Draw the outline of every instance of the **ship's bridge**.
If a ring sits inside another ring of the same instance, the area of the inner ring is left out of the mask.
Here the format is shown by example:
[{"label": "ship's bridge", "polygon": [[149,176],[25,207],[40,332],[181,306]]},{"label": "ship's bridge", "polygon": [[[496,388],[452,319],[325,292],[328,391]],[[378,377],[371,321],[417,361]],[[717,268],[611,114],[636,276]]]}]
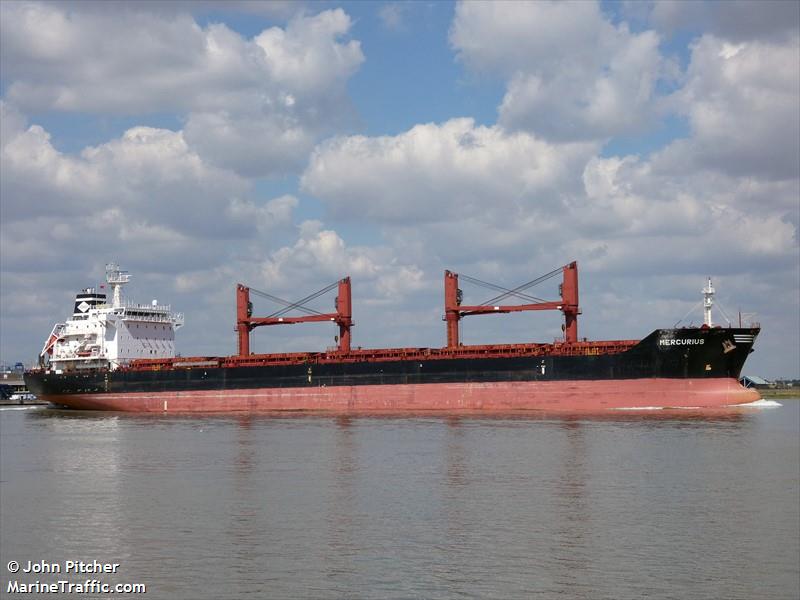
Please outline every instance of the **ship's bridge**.
[{"label": "ship's bridge", "polygon": [[65,322],[56,324],[43,348],[41,355],[43,361],[49,358],[51,368],[55,370],[90,369],[109,367],[113,369],[136,359],[172,358],[175,354],[174,332],[184,324],[183,313],[173,313],[170,305],[163,305],[154,300],[149,304],[136,303],[122,299],[121,288],[130,281],[130,275],[115,264],[109,264],[106,270],[106,282],[112,289],[112,300],[109,304],[103,285],[100,292],[94,288],[85,288],[76,295],[72,317]]}]

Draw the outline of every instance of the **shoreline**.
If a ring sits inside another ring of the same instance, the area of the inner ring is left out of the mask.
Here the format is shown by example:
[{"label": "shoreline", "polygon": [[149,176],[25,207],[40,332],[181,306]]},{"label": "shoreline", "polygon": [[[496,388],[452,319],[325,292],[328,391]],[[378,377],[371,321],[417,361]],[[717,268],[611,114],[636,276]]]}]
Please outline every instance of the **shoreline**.
[{"label": "shoreline", "polygon": [[771,399],[778,398],[791,400],[793,399],[800,400],[800,389],[790,388],[792,389],[759,389],[757,390],[764,399]]}]

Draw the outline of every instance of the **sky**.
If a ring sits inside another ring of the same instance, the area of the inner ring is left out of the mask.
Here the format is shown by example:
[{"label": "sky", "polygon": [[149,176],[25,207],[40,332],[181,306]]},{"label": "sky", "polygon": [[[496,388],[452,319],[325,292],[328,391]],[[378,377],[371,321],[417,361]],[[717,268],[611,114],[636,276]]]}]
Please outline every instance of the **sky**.
[{"label": "sky", "polygon": [[[184,357],[235,353],[235,285],[239,283],[293,301],[348,275],[353,279],[354,346],[443,347],[443,271],[450,270],[509,288],[576,260],[581,274],[579,336],[594,339],[640,339],[656,328],[703,323],[698,304],[707,277],[712,277],[720,307],[715,322],[759,321],[763,330],[744,372],[771,378],[800,376],[800,2],[725,2],[218,2],[153,0],[148,2],[26,2],[0,1],[0,362],[34,362],[54,323],[68,318],[76,291],[102,282],[105,263],[116,261],[133,276],[125,291],[130,300],[166,302],[186,316],[176,344]],[[561,336],[561,314],[540,312],[464,319],[461,336],[467,344],[548,341]],[[322,350],[334,344],[333,324],[259,328],[250,338],[256,352]],[[495,294],[463,281],[464,303],[479,304]],[[556,279],[529,291],[547,300],[559,298]],[[254,314],[267,315],[279,307],[255,298]],[[333,311],[330,293],[311,304],[317,311]]]}]

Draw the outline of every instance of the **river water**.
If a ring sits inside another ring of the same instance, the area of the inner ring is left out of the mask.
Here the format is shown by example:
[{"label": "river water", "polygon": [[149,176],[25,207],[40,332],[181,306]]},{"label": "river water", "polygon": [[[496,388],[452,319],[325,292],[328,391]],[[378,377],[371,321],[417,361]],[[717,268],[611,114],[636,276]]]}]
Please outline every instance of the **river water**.
[{"label": "river water", "polygon": [[[0,581],[3,597],[19,597],[8,585],[94,580],[110,584],[145,584],[145,598],[744,598],[798,598],[800,590],[800,400],[780,400],[783,406],[712,413],[615,413],[599,417],[550,415],[491,417],[451,416],[377,417],[241,415],[177,416],[74,412],[43,408],[0,411]],[[66,574],[67,561],[119,563],[115,573]],[[10,562],[56,565],[62,573],[9,573]],[[88,592],[80,597],[110,597]]]}]

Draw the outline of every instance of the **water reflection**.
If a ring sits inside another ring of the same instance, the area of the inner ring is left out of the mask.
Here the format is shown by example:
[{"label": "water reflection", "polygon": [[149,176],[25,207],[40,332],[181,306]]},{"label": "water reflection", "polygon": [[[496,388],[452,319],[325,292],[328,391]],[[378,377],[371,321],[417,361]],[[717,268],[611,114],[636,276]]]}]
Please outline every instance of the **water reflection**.
[{"label": "water reflection", "polygon": [[442,589],[469,590],[480,584],[481,573],[470,563],[469,556],[475,549],[476,538],[481,527],[480,523],[475,521],[477,507],[469,505],[480,501],[469,492],[474,478],[480,476],[473,471],[479,466],[473,463],[470,450],[468,420],[461,416],[451,416],[444,418],[445,436],[444,454],[445,458],[442,498],[442,510],[445,523],[445,536],[439,543],[441,565],[437,576]]},{"label": "water reflection", "polygon": [[231,420],[234,436],[229,456],[232,462],[230,495],[228,501],[228,509],[221,514],[227,517],[228,525],[225,530],[226,536],[230,538],[229,547],[233,548],[237,576],[241,576],[245,567],[251,561],[258,558],[261,545],[260,537],[264,534],[257,519],[260,504],[265,499],[257,497],[253,482],[257,475],[257,461],[253,441],[253,424],[251,415],[235,415]]},{"label": "water reflection", "polygon": [[353,561],[357,554],[356,544],[354,538],[355,532],[360,525],[360,521],[355,514],[358,508],[356,476],[358,465],[355,425],[353,416],[339,415],[332,419],[334,430],[333,447],[330,457],[329,468],[333,476],[332,483],[325,509],[325,518],[327,538],[326,542],[328,551],[324,553],[324,574],[334,587],[346,590],[348,586],[349,576],[355,570]]},{"label": "water reflection", "polygon": [[586,570],[590,562],[586,540],[592,529],[590,503],[587,492],[587,483],[590,476],[588,472],[585,424],[577,420],[566,418],[561,423],[561,430],[565,437],[565,443],[561,456],[560,474],[554,487],[554,499],[555,535],[551,549],[554,571],[552,576],[556,584],[575,591],[575,597],[588,595],[592,590],[586,588]]},{"label": "water reflection", "polygon": [[[123,455],[125,429],[116,417],[107,415],[84,418],[63,417],[48,410],[27,411],[26,421],[46,430],[45,435],[37,437],[35,448],[30,448],[24,456],[27,471],[37,474],[34,480],[26,480],[24,471],[13,474],[8,485],[4,490],[4,500],[12,503],[21,499],[27,511],[38,516],[47,529],[48,548],[46,556],[32,548],[21,551],[31,560],[62,561],[66,559],[87,558],[87,548],[91,548],[91,556],[101,557],[111,562],[120,562],[128,558],[131,552],[126,540],[129,521],[124,509],[124,493],[122,482],[125,472]],[[5,519],[3,529],[4,539],[28,539],[23,519]]]},{"label": "water reflection", "polygon": [[360,420],[373,420],[382,421],[426,419],[472,421],[513,421],[526,422],[549,421],[584,421],[638,423],[673,421],[689,423],[738,422],[757,412],[752,409],[732,407],[693,409],[609,410],[598,412],[519,411],[495,412],[469,411],[448,411],[357,413],[348,413],[309,411],[257,411],[240,413],[133,413],[102,411],[84,411],[51,407],[32,407],[25,416],[34,420],[56,419],[61,420],[91,420],[124,419],[142,420],[147,423],[174,423],[182,421],[207,421],[211,419],[237,419],[244,416],[252,423],[262,419],[276,420],[317,419],[330,420],[349,419],[351,423]]}]

